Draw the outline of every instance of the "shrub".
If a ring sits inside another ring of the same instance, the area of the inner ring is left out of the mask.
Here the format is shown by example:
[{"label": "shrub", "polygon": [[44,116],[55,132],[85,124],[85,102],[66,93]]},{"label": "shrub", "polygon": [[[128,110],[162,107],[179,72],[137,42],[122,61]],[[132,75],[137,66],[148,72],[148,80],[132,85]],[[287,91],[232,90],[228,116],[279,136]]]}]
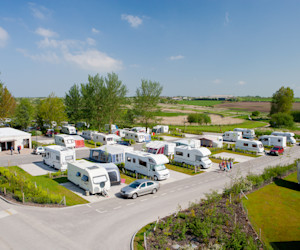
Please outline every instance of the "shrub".
[{"label": "shrub", "polygon": [[294,125],[293,118],[290,114],[284,113],[276,113],[271,116],[270,125],[273,127],[292,127]]},{"label": "shrub", "polygon": [[296,122],[300,122],[300,111],[292,111],[291,114],[293,118],[294,121]]},{"label": "shrub", "polygon": [[254,111],[251,113],[253,114],[251,115],[256,117],[260,115],[260,112],[258,111]]}]

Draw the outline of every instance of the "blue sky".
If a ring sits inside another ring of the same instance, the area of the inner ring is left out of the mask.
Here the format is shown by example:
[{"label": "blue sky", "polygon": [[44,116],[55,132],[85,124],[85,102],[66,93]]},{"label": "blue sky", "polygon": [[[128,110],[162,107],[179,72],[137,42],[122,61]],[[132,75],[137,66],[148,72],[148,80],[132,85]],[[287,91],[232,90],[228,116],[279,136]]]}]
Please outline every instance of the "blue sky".
[{"label": "blue sky", "polygon": [[172,96],[181,95],[196,96],[219,95],[237,95],[242,96],[251,95],[270,96],[282,86],[289,86],[294,90],[295,96],[300,97],[300,1],[252,0],[155,0],[81,1],[77,0],[21,1],[0,0],[0,78],[15,97],[31,97],[48,96],[52,91],[58,96],[64,96],[74,83],[86,83],[89,75],[99,74],[104,76],[109,72],[116,72],[129,91],[128,95],[133,96],[142,79],[160,82],[164,86],[163,95]]}]

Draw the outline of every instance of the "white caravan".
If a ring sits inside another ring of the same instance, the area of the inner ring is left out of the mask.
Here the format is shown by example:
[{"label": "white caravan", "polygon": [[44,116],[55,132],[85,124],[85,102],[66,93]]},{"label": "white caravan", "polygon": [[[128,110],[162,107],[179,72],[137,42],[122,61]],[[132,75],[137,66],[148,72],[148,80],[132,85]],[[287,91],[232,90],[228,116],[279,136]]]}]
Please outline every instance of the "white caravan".
[{"label": "white caravan", "polygon": [[75,148],[75,141],[73,137],[69,135],[61,134],[57,135],[55,135],[54,140],[55,140],[55,144],[58,145],[63,146],[69,148]]},{"label": "white caravan", "polygon": [[113,134],[118,128],[118,126],[114,124],[111,124],[111,127],[110,124],[105,124],[105,131],[110,132],[110,129]]},{"label": "white caravan", "polygon": [[157,134],[162,133],[168,133],[169,131],[169,126],[163,125],[156,125],[158,126],[154,126],[152,130],[152,132]]},{"label": "white caravan", "polygon": [[72,135],[73,135],[77,134],[76,129],[74,126],[66,125],[67,126],[62,126],[61,133]]},{"label": "white caravan", "polygon": [[110,134],[98,133],[98,132],[93,134],[93,141],[95,142],[99,142],[105,145],[107,145],[116,144],[118,140],[119,142],[121,139],[122,138],[114,134]]},{"label": "white caravan", "polygon": [[134,141],[139,143],[141,142],[145,142],[145,134],[140,132],[129,131],[125,131],[125,139],[130,139],[134,140]]},{"label": "white caravan", "polygon": [[84,131],[82,131],[82,135],[81,135],[84,139],[88,140],[92,140],[93,136],[93,134],[97,132],[98,131],[86,130]]},{"label": "white caravan", "polygon": [[258,153],[260,153],[264,152],[264,147],[261,141],[253,140],[243,139],[239,139],[241,140],[236,141],[235,148],[237,149],[249,151],[254,151]]},{"label": "white caravan", "polygon": [[100,164],[94,163],[84,160],[80,160],[72,163],[68,163],[68,180],[72,182],[77,185],[91,194],[106,193],[107,190],[109,190],[111,185],[107,170]]},{"label": "white caravan", "polygon": [[268,135],[264,135],[259,137],[259,141],[261,141],[264,146],[273,146],[286,147],[286,137],[282,136]]},{"label": "white caravan", "polygon": [[212,162],[208,157],[211,153],[212,152],[208,149],[204,147],[198,148],[192,148],[188,146],[179,146],[175,148],[174,161],[191,165],[197,166],[206,169],[212,166]]},{"label": "white caravan", "polygon": [[222,136],[214,135],[204,135],[199,139],[201,142],[201,146],[210,147],[222,148],[223,146],[223,138]]},{"label": "white caravan", "polygon": [[128,130],[122,129],[117,129],[114,133],[122,138],[124,138],[126,134],[127,131],[128,133]]},{"label": "white caravan", "polygon": [[272,135],[279,136],[285,136],[287,139],[287,143],[296,144],[296,142],[295,137],[294,139],[295,134],[291,132],[272,132],[271,136]]},{"label": "white caravan", "polygon": [[223,141],[230,141],[235,142],[241,139],[242,139],[242,132],[236,131],[226,131],[223,135]]},{"label": "white caravan", "polygon": [[70,162],[74,162],[76,159],[76,154],[74,149],[72,149],[57,145],[53,145],[49,146],[45,146],[45,152],[43,155],[43,163],[52,167],[59,170],[64,171],[67,169],[67,163]]},{"label": "white caravan", "polygon": [[174,152],[176,145],[175,143],[162,141],[153,141],[146,144],[147,151],[148,153],[157,154],[163,154],[167,156],[171,156],[174,155]]},{"label": "white caravan", "polygon": [[169,159],[164,155],[160,154],[156,155],[145,152],[137,151],[133,151],[135,152],[129,152],[125,153],[125,169],[148,176],[153,177],[155,181],[156,180],[163,180],[169,178],[170,174],[168,169],[163,165],[169,163]]},{"label": "white caravan", "polygon": [[242,132],[242,137],[246,139],[251,139],[255,138],[255,131],[253,129],[241,128],[236,128],[232,131]]},{"label": "white caravan", "polygon": [[176,146],[188,146],[192,148],[199,148],[201,147],[201,143],[200,140],[196,139],[183,139],[179,140],[173,142],[176,143]]}]

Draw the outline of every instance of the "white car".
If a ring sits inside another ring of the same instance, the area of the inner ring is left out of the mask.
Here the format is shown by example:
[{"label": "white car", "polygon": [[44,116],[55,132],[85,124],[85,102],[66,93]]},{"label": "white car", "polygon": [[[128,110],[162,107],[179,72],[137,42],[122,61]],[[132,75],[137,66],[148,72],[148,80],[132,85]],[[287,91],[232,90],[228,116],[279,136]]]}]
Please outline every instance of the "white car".
[{"label": "white car", "polygon": [[37,155],[45,153],[45,151],[44,147],[40,146],[36,148],[35,148],[33,152],[35,153],[33,154],[37,154]]}]

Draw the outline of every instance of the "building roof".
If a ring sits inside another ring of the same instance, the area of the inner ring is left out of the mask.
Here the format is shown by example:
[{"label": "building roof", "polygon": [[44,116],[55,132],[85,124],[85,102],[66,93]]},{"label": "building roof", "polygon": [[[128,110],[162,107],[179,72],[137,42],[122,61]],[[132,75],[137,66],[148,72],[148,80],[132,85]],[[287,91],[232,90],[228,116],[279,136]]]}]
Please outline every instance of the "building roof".
[{"label": "building roof", "polygon": [[0,138],[4,138],[11,137],[11,138],[16,137],[31,137],[31,134],[17,129],[11,128],[0,128]]}]

